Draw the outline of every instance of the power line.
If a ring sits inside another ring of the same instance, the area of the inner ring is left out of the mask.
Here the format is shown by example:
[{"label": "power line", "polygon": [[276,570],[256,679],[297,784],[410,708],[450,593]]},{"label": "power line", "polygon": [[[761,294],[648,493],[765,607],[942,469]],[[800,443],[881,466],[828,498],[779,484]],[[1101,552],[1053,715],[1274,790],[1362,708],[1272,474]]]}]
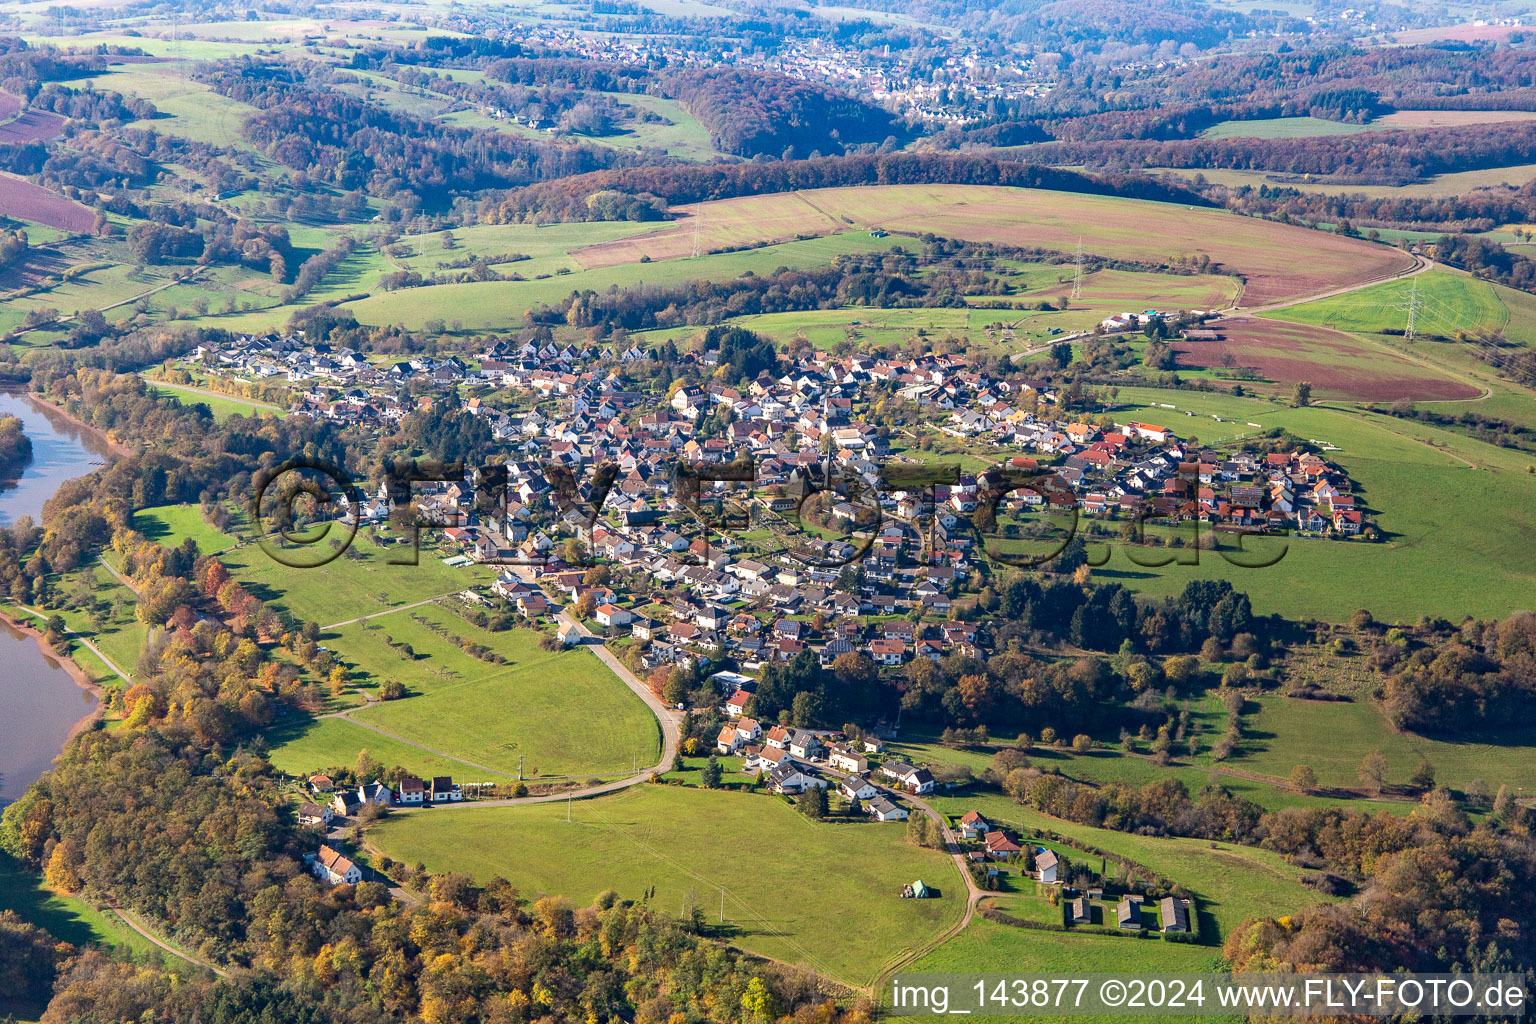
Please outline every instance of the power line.
[{"label": "power line", "polygon": [[1415,336],[1419,306],[1418,280],[1416,276],[1412,282],[1407,311],[1407,321],[1405,333],[1405,338],[1408,343],[1412,343]]},{"label": "power line", "polygon": [[1084,254],[1082,237],[1079,237],[1076,250],[1074,282],[1070,298],[1075,302],[1081,298],[1081,288],[1083,273],[1083,262]]}]

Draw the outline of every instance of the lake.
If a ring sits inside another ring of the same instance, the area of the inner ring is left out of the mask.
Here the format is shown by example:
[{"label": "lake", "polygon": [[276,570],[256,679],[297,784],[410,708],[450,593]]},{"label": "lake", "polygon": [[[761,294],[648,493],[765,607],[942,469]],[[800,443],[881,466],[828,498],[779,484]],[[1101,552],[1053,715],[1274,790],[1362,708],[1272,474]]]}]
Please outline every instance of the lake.
[{"label": "lake", "polygon": [[[18,798],[47,768],[60,751],[74,726],[93,712],[97,698],[81,687],[56,659],[44,653],[37,642],[4,622],[0,624],[0,722],[0,807]],[[8,525],[24,515],[40,522],[43,503],[66,480],[87,474],[111,457],[105,444],[52,411],[19,394],[0,392],[0,414],[20,417],[33,446],[33,458],[16,480],[0,482],[0,525]]]},{"label": "lake", "polygon": [[33,457],[23,470],[19,479],[0,481],[0,525],[8,525],[24,514],[40,523],[43,503],[67,480],[85,475],[112,458],[109,448],[100,438],[84,431],[57,412],[22,394],[0,391],[0,416],[13,415],[21,419],[33,447]]}]

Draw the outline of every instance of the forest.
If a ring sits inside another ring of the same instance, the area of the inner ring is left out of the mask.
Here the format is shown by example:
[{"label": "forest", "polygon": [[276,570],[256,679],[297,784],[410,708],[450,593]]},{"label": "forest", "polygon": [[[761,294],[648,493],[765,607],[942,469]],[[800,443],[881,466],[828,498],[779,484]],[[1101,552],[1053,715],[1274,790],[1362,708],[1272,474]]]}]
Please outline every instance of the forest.
[{"label": "forest", "polygon": [[1091,176],[1050,167],[999,160],[977,154],[905,153],[856,155],[815,159],[695,166],[641,167],[591,173],[516,190],[486,210],[489,218],[496,223],[596,220],[596,214],[585,202],[590,194],[604,190],[649,194],[675,205],[803,189],[892,184],[965,184],[1013,186],[1206,205],[1211,203],[1187,188],[1142,176]]}]

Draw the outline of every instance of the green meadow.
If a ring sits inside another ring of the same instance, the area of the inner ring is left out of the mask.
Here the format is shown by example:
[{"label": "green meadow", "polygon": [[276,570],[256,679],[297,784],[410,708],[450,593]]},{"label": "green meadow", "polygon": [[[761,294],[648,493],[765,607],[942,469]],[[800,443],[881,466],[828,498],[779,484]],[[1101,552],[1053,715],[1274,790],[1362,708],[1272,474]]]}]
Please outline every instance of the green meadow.
[{"label": "green meadow", "polygon": [[[498,875],[509,879],[528,899],[554,893],[582,906],[607,889],[636,900],[654,887],[653,905],[668,915],[696,906],[716,929],[724,899],[723,939],[748,951],[808,966],[848,985],[866,986],[899,957],[920,947],[960,919],[966,891],[951,860],[941,853],[907,844],[904,824],[870,822],[814,822],[775,796],[648,785],[593,800],[512,807],[436,809],[392,817],[369,831],[373,844],[399,861],[424,863],[433,871],[460,870],[482,881]],[[918,879],[941,890],[939,899],[901,899],[900,886]]]},{"label": "green meadow", "polygon": [[1359,132],[1373,130],[1371,125],[1348,123],[1307,116],[1223,121],[1203,131],[1200,137],[1215,139],[1248,138],[1272,139],[1354,134]]},{"label": "green meadow", "polygon": [[1510,314],[1493,284],[1444,270],[1432,270],[1415,276],[1391,281],[1356,291],[1289,307],[1268,315],[1274,318],[1363,333],[1380,333],[1405,330],[1411,297],[1416,289],[1420,308],[1415,328],[1422,333],[1452,336],[1459,332],[1482,332],[1502,329],[1510,322]]},{"label": "green meadow", "polygon": [[1369,751],[1380,751],[1388,763],[1387,784],[1405,785],[1422,758],[1433,766],[1437,783],[1463,790],[1479,779],[1494,793],[1502,783],[1518,796],[1536,794],[1536,747],[1526,730],[1513,727],[1503,736],[1459,737],[1453,742],[1393,730],[1371,700],[1362,699],[1351,702],[1311,702],[1274,695],[1257,698],[1258,711],[1244,716],[1244,733],[1236,755],[1227,762],[1231,767],[1283,778],[1296,764],[1311,766],[1323,786],[1359,787],[1358,765]]},{"label": "green meadow", "polygon": [[370,730],[344,718],[302,716],[291,713],[262,733],[270,761],[278,770],[300,777],[316,772],[341,767],[351,768],[364,750],[375,760],[387,767],[399,766],[423,778],[440,775],[476,781],[505,781],[498,777],[486,777],[458,761],[436,755]]},{"label": "green meadow", "polygon": [[[1066,841],[1109,851],[1166,877],[1185,887],[1197,899],[1203,940],[1223,939],[1247,918],[1282,914],[1323,901],[1323,896],[1299,882],[1304,870],[1287,863],[1278,853],[1230,843],[1168,837],[1150,837],[1081,825],[1045,815],[995,792],[937,794],[929,801],[941,812],[955,817],[975,808],[993,823],[1002,822],[1027,838],[1036,833],[1054,832]],[[1102,866],[1100,857],[1068,850],[1068,856],[1099,871]]]},{"label": "green meadow", "polygon": [[[278,562],[255,542],[226,551],[220,557],[229,572],[259,599],[285,608],[297,619],[326,625],[397,609],[405,605],[454,593],[488,581],[490,571],[483,567],[449,567],[425,545],[419,553],[418,564],[392,564],[391,558],[409,558],[409,547],[404,544],[381,548],[374,545],[367,529],[358,532],[347,552],[325,564],[309,568],[292,567]],[[291,548],[285,554],[296,560],[332,554],[328,539],[310,548]],[[339,525],[331,528],[341,537]]]},{"label": "green meadow", "polygon": [[25,920],[46,930],[54,937],[77,946],[100,945],[138,957],[160,957],[158,948],[130,928],[112,912],[98,908],[82,898],[60,894],[46,887],[41,876],[33,874],[7,854],[0,853],[0,911],[12,911]]},{"label": "green meadow", "polygon": [[216,419],[221,422],[233,415],[249,416],[266,415],[279,416],[286,415],[285,411],[272,409],[263,404],[252,403],[233,396],[214,395],[161,381],[148,381],[148,386],[154,394],[171,399],[182,405],[192,406],[200,404],[206,406]]},{"label": "green meadow", "polygon": [[1093,574],[1153,597],[1177,593],[1191,579],[1224,578],[1251,595],[1257,611],[1341,621],[1362,606],[1386,620],[1413,620],[1423,615],[1502,617],[1530,604],[1531,552],[1527,511],[1536,497],[1536,474],[1526,472],[1532,458],[1451,431],[1341,406],[1294,409],[1266,401],[1188,391],[1121,388],[1114,417],[1159,423],[1186,437],[1217,445],[1279,426],[1304,439],[1336,446],[1326,454],[1346,471],[1372,518],[1387,535],[1384,541],[1275,538],[1247,542],[1247,549],[1267,554],[1260,558],[1234,554],[1233,560],[1264,561],[1285,550],[1277,563],[1261,568],[1242,568],[1209,551],[1150,552],[1177,555],[1181,561],[1157,569],[1134,563],[1121,544],[1090,544],[1092,556],[1109,560]]},{"label": "green meadow", "polygon": [[[978,915],[957,935],[905,968],[903,973],[1004,974],[1050,974],[1073,975],[1093,973],[1125,974],[1129,962],[1137,972],[1152,974],[1190,974],[1219,972],[1223,967],[1219,951],[1203,946],[1150,939],[1025,929],[992,922]],[[1121,1016],[1074,1014],[1069,1018],[1053,1015],[988,1015],[988,1020],[1015,1022],[1057,1021],[1067,1019],[1085,1024],[1110,1024],[1126,1019]],[[1201,1012],[1200,1019],[1235,1023],[1243,1018]],[[1136,1016],[1135,1021],[1187,1021],[1189,1017]],[[1014,912],[1007,901],[995,901],[1006,914]],[[938,1019],[930,1016],[916,1019]]]},{"label": "green meadow", "polygon": [[[527,628],[488,633],[446,608],[430,605],[324,633],[320,642],[333,649],[367,689],[394,678],[406,686],[407,698],[373,703],[353,711],[355,719],[417,744],[515,777],[521,765],[526,777],[624,775],[655,764],[660,750],[659,728],[651,711],[591,652],[580,649],[547,652],[537,646],[542,634]],[[499,664],[472,656],[438,633],[445,630],[469,644],[482,644],[505,661]]]},{"label": "green meadow", "polygon": [[[1209,785],[1217,785],[1270,811],[1292,806],[1319,807],[1338,806],[1338,799],[1304,795],[1260,779],[1220,773],[1208,759],[1192,764],[1185,760],[1161,767],[1147,757],[1128,755],[1114,749],[1098,749],[1083,755],[1070,750],[1035,746],[1027,755],[1032,764],[1044,770],[1055,771],[1067,778],[1096,785],[1117,783],[1137,788],[1167,779],[1177,779],[1193,795]],[[892,742],[887,745],[892,754],[915,764],[966,767],[978,776],[990,766],[993,750],[955,749],[931,743]],[[1414,806],[1406,802],[1355,800],[1350,807],[1373,812],[1383,810],[1406,815]],[[1277,773],[1269,773],[1253,764],[1241,764],[1243,770],[1282,778],[1290,771],[1290,764]],[[1219,735],[1220,722],[1202,723],[1203,734],[1210,739]],[[1118,743],[1117,735],[1096,737],[1104,744]]]},{"label": "green meadow", "polygon": [[[781,267],[811,267],[823,265],[839,254],[883,251],[901,240],[873,238],[861,231],[765,246],[740,252],[659,261],[642,265],[617,265],[554,275],[545,279],[454,284],[379,293],[341,307],[366,324],[393,324],[420,330],[428,320],[446,321],[460,330],[502,330],[521,323],[524,312],[539,305],[558,303],[572,292],[644,285],[676,285],[695,279],[716,281],[733,279],[747,272],[769,274]],[[516,272],[517,263],[499,269]]]},{"label": "green meadow", "polygon": [[[198,506],[188,504],[158,506],[135,511],[129,525],[148,539],[167,547],[175,547],[188,538],[194,539],[203,555],[229,548],[236,543],[236,538],[216,528],[205,521]],[[244,517],[240,516],[235,522],[242,522]]]}]

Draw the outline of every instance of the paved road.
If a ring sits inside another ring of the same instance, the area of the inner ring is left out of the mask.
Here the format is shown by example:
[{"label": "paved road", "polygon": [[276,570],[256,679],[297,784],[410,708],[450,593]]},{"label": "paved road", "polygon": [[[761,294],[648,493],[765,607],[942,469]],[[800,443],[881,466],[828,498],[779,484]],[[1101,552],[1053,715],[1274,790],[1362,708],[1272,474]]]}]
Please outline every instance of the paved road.
[{"label": "paved road", "polygon": [[[648,781],[652,775],[669,769],[680,745],[680,724],[685,714],[666,705],[642,681],[603,646],[600,639],[566,611],[558,617],[562,626],[572,626],[579,632],[586,647],[642,700],[657,718],[663,738],[661,756],[657,763],[620,779],[570,790],[524,797],[466,801],[433,805],[429,810],[442,811],[468,807],[518,806],[589,798],[621,791]],[[420,745],[349,717],[347,712],[338,712],[326,717],[340,717],[391,738],[429,752],[496,775],[506,774]],[[513,567],[527,582],[534,583],[537,574],[530,566]],[[393,808],[391,813],[419,813],[429,808],[412,806]]]}]

